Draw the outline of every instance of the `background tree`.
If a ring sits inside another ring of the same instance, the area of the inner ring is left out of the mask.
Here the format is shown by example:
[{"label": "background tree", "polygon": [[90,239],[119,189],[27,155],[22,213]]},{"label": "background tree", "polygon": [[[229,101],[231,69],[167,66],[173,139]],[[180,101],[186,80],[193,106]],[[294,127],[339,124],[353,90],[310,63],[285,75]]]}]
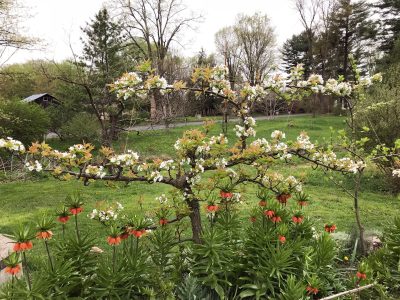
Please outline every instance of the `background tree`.
[{"label": "background tree", "polygon": [[[119,0],[117,7],[122,19],[123,27],[127,33],[130,43],[136,46],[145,58],[150,61],[158,76],[166,76],[167,67],[166,64],[166,59],[173,43],[179,43],[177,39],[180,33],[185,29],[191,28],[194,23],[199,20],[199,16],[189,13],[186,8],[180,0],[140,0],[136,1],[124,0]],[[161,102],[161,96],[156,93],[150,99],[150,113],[151,119],[157,120],[157,109]],[[168,109],[165,105],[162,109],[165,115]]]},{"label": "background tree", "polygon": [[390,52],[393,48],[396,40],[400,37],[400,0],[380,0],[374,5],[378,10],[379,15],[380,19],[380,24],[379,37],[381,41],[380,49],[386,53]]},{"label": "background tree", "polygon": [[241,54],[242,49],[239,45],[236,33],[233,26],[229,26],[221,29],[215,34],[215,43],[218,54],[222,56],[225,64],[228,69],[229,73],[229,79],[232,89],[234,89],[236,81],[240,80],[239,75],[239,61]]},{"label": "background tree", "polygon": [[305,33],[305,37],[307,37],[308,47],[308,60],[311,66],[313,73],[315,69],[314,60],[314,45],[315,37],[317,29],[318,21],[318,13],[321,5],[321,1],[317,0],[295,0],[295,7],[299,14],[301,22],[304,28]]},{"label": "background tree", "polygon": [[84,95],[81,100],[87,111],[95,116],[101,128],[101,143],[108,146],[113,140],[117,139],[121,128],[121,122],[128,103],[130,99],[117,99],[115,95],[109,92],[107,85],[123,73],[127,66],[124,59],[122,50],[124,46],[120,26],[111,20],[107,9],[103,8],[96,14],[94,19],[82,30],[84,34],[82,38],[83,46],[83,53],[82,57],[77,57],[74,53],[74,60],[70,61],[69,68],[61,68],[59,64],[54,64],[55,71],[51,73],[44,69],[50,79],[56,79],[75,87],[77,90],[84,91]]},{"label": "background tree", "polygon": [[339,0],[338,5],[333,15],[332,28],[333,45],[336,45],[337,53],[336,53],[338,69],[337,68],[337,73],[347,79],[350,73],[351,66],[349,64],[349,55],[352,54],[362,67],[366,68],[366,60],[374,46],[376,34],[376,26],[375,22],[371,20],[371,11],[366,1]]},{"label": "background tree", "polygon": [[19,1],[15,0],[1,0],[0,3],[0,65],[4,65],[13,55],[18,49],[27,49],[37,42],[37,40],[22,33],[21,26],[23,15]]},{"label": "background tree", "polygon": [[125,108],[125,104],[117,100],[115,96],[109,92],[107,85],[119,76],[125,70],[121,54],[121,50],[123,42],[123,37],[121,34],[121,27],[116,23],[112,21],[107,9],[103,8],[96,15],[93,21],[83,29],[84,37],[82,38],[83,44],[83,58],[82,62],[87,72],[87,77],[91,87],[91,108],[101,124],[102,130],[102,136],[103,143],[108,144],[117,138],[119,121]]},{"label": "background tree", "polygon": [[311,63],[309,59],[309,45],[307,37],[304,31],[301,34],[294,35],[283,44],[282,51],[281,49],[284,70],[287,72],[294,67],[303,62],[304,68],[304,76],[307,77],[310,73],[311,67]]},{"label": "background tree", "polygon": [[272,66],[274,59],[275,35],[269,19],[266,15],[257,13],[252,16],[239,15],[234,26],[234,30],[240,50],[240,68],[241,72],[247,81],[252,85],[254,85],[261,82],[266,74]]}]

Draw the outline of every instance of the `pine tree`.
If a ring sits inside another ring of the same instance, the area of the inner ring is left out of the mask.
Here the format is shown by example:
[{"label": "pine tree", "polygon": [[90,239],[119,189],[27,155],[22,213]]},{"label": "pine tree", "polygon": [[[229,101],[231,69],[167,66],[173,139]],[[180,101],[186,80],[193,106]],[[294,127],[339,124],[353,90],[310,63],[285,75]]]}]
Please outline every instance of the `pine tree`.
[{"label": "pine tree", "polygon": [[375,22],[371,20],[371,8],[366,1],[339,0],[338,5],[332,17],[332,28],[330,29],[332,32],[332,44],[337,50],[332,59],[336,60],[337,66],[337,73],[347,79],[350,73],[349,56],[351,53],[362,67],[366,67],[368,57],[374,49],[377,33],[377,27]]},{"label": "pine tree", "polygon": [[83,46],[83,56],[80,63],[85,67],[87,79],[85,86],[90,98],[90,107],[100,123],[102,130],[102,144],[109,145],[111,141],[117,139],[119,123],[122,117],[123,112],[126,108],[126,104],[118,100],[115,95],[111,93],[107,87],[107,84],[111,83],[123,73],[124,69],[124,60],[121,51],[123,44],[123,38],[120,26],[112,21],[107,10],[103,7],[95,16],[94,20],[83,29],[84,38],[82,38]]},{"label": "pine tree", "polygon": [[381,41],[380,49],[386,53],[388,53],[393,49],[395,45],[395,41],[400,38],[400,0],[381,0],[375,5],[379,10],[380,18],[381,22],[380,27],[379,37]]},{"label": "pine tree", "polygon": [[285,42],[281,51],[282,55],[282,59],[284,63],[284,67],[286,72],[290,72],[290,69],[301,63],[304,64],[305,76],[308,75],[311,69],[308,52],[309,52],[309,44],[307,39],[306,32],[301,33],[293,36]]},{"label": "pine tree", "polygon": [[112,21],[106,8],[102,8],[95,16],[94,20],[82,30],[86,37],[82,39],[83,43],[83,58],[87,65],[92,68],[95,74],[99,79],[101,87],[110,82],[121,75],[121,69],[123,65],[123,61],[121,55],[121,51],[123,39],[121,33],[122,30],[119,25]]}]

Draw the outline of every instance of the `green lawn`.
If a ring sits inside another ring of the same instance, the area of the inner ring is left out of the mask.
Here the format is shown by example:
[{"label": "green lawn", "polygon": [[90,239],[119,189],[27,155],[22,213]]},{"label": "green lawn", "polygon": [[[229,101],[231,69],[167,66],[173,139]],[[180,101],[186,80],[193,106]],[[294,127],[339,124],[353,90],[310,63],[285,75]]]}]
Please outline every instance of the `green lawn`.
[{"label": "green lawn", "polygon": [[[129,185],[117,184],[111,188],[100,182],[93,183],[85,188],[82,183],[77,181],[62,182],[51,178],[38,178],[34,180],[13,182],[0,184],[0,205],[1,209],[0,228],[0,233],[11,233],[14,227],[21,223],[31,220],[46,212],[52,212],[62,205],[66,195],[76,191],[81,191],[86,200],[85,209],[85,215],[94,207],[97,200],[120,201],[125,207],[125,212],[129,214],[138,214],[142,211],[150,210],[157,196],[168,191],[170,187],[158,184],[134,183]],[[298,166],[292,165],[284,168],[281,172],[295,175],[306,174],[305,190],[312,196],[312,202],[307,209],[308,213],[316,218],[317,225],[321,225],[326,222],[336,222],[340,231],[350,231],[354,223],[354,218],[352,208],[352,200],[343,192],[337,188],[318,170],[314,171],[307,165],[303,163]],[[396,215],[400,208],[400,199],[384,191],[385,187],[383,179],[369,171],[365,178],[361,195],[361,209],[363,221],[367,229],[371,231],[380,230],[384,221],[389,220]],[[325,116],[316,118],[309,117],[283,118],[271,121],[267,120],[258,122],[257,137],[269,137],[272,131],[276,129],[285,131],[288,139],[294,138],[303,130],[307,131],[314,141],[322,142],[331,138],[330,127],[337,129],[344,127],[344,119],[339,117]],[[115,149],[123,149],[126,143],[128,148],[137,151],[143,156],[150,156],[161,155],[165,157],[174,157],[173,143],[186,130],[191,127],[182,127],[168,130],[142,132],[139,136],[133,133],[123,137],[115,145]],[[257,203],[253,187],[249,187],[247,201],[243,206],[243,217],[248,209]],[[66,143],[53,141],[52,144],[62,148],[68,147]],[[90,223],[95,223],[84,216],[82,221],[85,227]],[[339,175],[335,176],[345,182],[352,179]],[[217,135],[220,131],[218,124],[211,133]],[[234,133],[230,131],[229,136],[230,140],[234,141]],[[102,230],[100,226],[95,224],[96,230]],[[143,202],[142,209],[138,202]],[[276,167],[280,168],[284,164],[280,164]],[[234,126],[230,123],[230,130]]]}]

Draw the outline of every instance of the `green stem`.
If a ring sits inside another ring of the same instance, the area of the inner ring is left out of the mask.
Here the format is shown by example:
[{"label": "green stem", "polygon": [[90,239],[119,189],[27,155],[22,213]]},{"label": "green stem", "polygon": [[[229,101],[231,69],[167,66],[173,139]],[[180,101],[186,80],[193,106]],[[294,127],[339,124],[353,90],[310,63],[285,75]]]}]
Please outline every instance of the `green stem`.
[{"label": "green stem", "polygon": [[117,246],[113,245],[113,268],[112,266],[113,270],[113,273],[115,273],[116,256],[116,247]]},{"label": "green stem", "polygon": [[15,275],[12,276],[11,287],[11,295],[10,299],[12,300],[13,298],[14,284],[14,279]]},{"label": "green stem", "polygon": [[27,263],[26,254],[25,252],[26,251],[22,252],[23,257],[23,261],[25,268],[25,272],[28,285],[29,290],[31,291],[32,289],[30,278],[30,276]]},{"label": "green stem", "polygon": [[44,241],[48,257],[50,265],[52,271],[54,272],[54,268],[50,253],[48,242],[46,239],[45,241]]},{"label": "green stem", "polygon": [[133,247],[134,249],[133,245],[134,239],[133,235],[131,235],[130,240],[130,250],[132,257],[133,255]]},{"label": "green stem", "polygon": [[80,242],[80,237],[78,225],[78,216],[79,215],[75,214],[75,225],[76,231],[78,242]]},{"label": "green stem", "polygon": [[138,253],[139,239],[139,237],[137,237],[136,240],[136,250],[135,248],[136,255]]},{"label": "green stem", "polygon": [[63,240],[65,240],[65,224],[62,224],[62,232]]}]

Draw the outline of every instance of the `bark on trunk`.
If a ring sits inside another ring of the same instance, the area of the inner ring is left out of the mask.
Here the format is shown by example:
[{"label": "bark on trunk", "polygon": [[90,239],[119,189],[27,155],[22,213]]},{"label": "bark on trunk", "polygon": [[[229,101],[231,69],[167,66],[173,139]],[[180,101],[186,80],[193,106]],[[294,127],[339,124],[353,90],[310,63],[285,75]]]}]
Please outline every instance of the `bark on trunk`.
[{"label": "bark on trunk", "polygon": [[355,183],[354,200],[354,207],[357,225],[359,232],[360,246],[360,250],[363,256],[364,255],[366,254],[365,248],[366,249],[364,234],[365,230],[361,220],[359,206],[359,193],[361,182],[361,174],[359,173],[358,172]]},{"label": "bark on trunk", "polygon": [[151,120],[156,120],[157,118],[157,108],[156,97],[154,94],[150,96],[150,116]]},{"label": "bark on trunk", "polygon": [[192,236],[194,243],[200,244],[201,242],[201,236],[202,228],[200,211],[200,207],[198,199],[194,199],[187,202],[191,210],[191,212],[189,216],[191,221],[192,232]]}]

